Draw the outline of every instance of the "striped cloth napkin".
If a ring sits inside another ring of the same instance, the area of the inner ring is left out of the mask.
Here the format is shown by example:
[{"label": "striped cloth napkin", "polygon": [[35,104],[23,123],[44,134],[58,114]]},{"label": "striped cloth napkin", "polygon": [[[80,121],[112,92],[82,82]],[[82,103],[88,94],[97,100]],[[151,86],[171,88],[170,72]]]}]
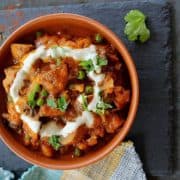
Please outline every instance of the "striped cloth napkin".
[{"label": "striped cloth napkin", "polygon": [[[66,170],[62,171],[56,170],[49,170],[47,169],[34,166],[30,168],[25,172],[22,175],[19,179],[20,180],[146,180],[146,176],[143,170],[141,161],[140,161],[139,157],[135,151],[135,149],[133,143],[134,142],[128,141],[123,143],[118,147],[115,150],[105,158],[92,165],[82,168],[75,170]],[[1,168],[0,169],[0,180],[9,180],[14,179],[14,175],[10,172]]]}]

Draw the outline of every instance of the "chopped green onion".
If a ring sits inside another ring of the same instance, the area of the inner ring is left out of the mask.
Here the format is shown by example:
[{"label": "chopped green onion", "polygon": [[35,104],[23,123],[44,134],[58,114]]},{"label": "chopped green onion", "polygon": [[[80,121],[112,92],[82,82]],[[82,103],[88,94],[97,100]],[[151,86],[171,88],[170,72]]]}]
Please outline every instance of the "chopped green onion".
[{"label": "chopped green onion", "polygon": [[37,31],[36,34],[36,38],[37,38],[41,37],[43,33],[39,31]]},{"label": "chopped green onion", "polygon": [[81,70],[78,72],[78,76],[77,79],[82,80],[85,78],[85,72]]},{"label": "chopped green onion", "polygon": [[97,56],[96,59],[97,57],[97,65],[100,66],[104,66],[108,64],[108,60],[104,57]]},{"label": "chopped green onion", "polygon": [[28,95],[28,105],[32,108],[34,108],[36,104],[36,100],[35,99],[37,92],[38,94],[41,89],[40,85],[39,84],[35,84],[32,90]]},{"label": "chopped green onion", "polygon": [[40,94],[40,98],[41,96],[43,98],[48,96],[48,92],[44,89],[43,88]]},{"label": "chopped green onion", "polygon": [[38,106],[42,106],[44,103],[44,99],[40,98],[39,98],[36,103]]},{"label": "chopped green onion", "polygon": [[56,135],[51,135],[53,136],[49,137],[48,142],[56,151],[59,150],[60,146],[61,148],[60,137]]},{"label": "chopped green onion", "polygon": [[77,148],[77,146],[74,151],[74,156],[78,157],[82,154],[81,153],[80,149]]},{"label": "chopped green onion", "polygon": [[68,106],[68,104],[65,98],[66,97],[60,96],[62,97],[58,98],[57,103],[57,108],[64,112],[64,110],[65,112]]},{"label": "chopped green onion", "polygon": [[83,94],[81,95],[82,101],[82,106],[84,110],[88,110],[88,106],[87,97]]},{"label": "chopped green onion", "polygon": [[94,66],[92,60],[90,59],[86,61],[81,61],[80,64],[81,67],[85,70],[89,72],[89,71],[93,71],[94,70]]},{"label": "chopped green onion", "polygon": [[85,92],[86,94],[90,94],[93,93],[93,87],[89,85],[88,84],[85,88]]},{"label": "chopped green onion", "polygon": [[35,84],[33,90],[34,91],[37,93],[38,92],[40,92],[41,88],[42,87],[38,84]]},{"label": "chopped green onion", "polygon": [[101,43],[103,40],[103,38],[99,33],[95,35],[95,40],[97,43]]},{"label": "chopped green onion", "polygon": [[101,101],[97,103],[96,106],[96,113],[100,114],[104,114],[105,113],[105,109],[106,110],[114,107],[110,104],[106,103],[102,101]]},{"label": "chopped green onion", "polygon": [[57,105],[55,99],[51,98],[48,98],[47,101],[47,105],[52,108],[57,108]]}]

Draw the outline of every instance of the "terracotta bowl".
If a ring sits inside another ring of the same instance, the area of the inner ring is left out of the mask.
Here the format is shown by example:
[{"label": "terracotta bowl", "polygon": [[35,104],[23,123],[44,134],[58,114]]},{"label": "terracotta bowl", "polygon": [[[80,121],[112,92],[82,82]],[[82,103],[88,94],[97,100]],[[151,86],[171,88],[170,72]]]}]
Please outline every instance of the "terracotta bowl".
[{"label": "terracotta bowl", "polygon": [[82,157],[76,158],[75,159],[69,158],[61,160],[62,159],[51,159],[30,150],[21,144],[7,128],[2,122],[2,118],[0,115],[0,134],[1,138],[6,145],[16,154],[23,159],[33,164],[44,167],[54,169],[70,169],[83,167],[87,165],[91,164],[103,158],[122,142],[125,137],[129,131],[134,121],[138,105],[139,93],[139,89],[137,72],[135,66],[131,57],[128,51],[122,42],[113,32],[103,25],[96,21],[92,19],[85,17],[73,14],[51,14],[34,19],[25,24],[12,33],[2,45],[0,49],[0,72],[1,76],[0,91],[0,97],[1,101],[0,108],[0,113],[5,112],[6,96],[2,86],[2,79],[5,77],[2,77],[4,68],[10,64],[9,59],[10,51],[10,47],[11,43],[18,42],[23,42],[24,37],[28,38],[28,34],[31,34],[43,28],[45,31],[56,32],[61,28],[67,29],[79,34],[85,34],[91,31],[95,33],[99,32],[118,50],[122,57],[127,67],[130,79],[132,95],[128,114],[127,118],[121,130],[115,135],[111,141],[101,148],[94,151]]}]

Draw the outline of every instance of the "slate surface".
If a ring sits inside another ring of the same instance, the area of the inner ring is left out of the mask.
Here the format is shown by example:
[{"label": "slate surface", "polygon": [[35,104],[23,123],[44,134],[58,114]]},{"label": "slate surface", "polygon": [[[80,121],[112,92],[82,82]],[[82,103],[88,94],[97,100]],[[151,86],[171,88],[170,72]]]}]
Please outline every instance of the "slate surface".
[{"label": "slate surface", "polygon": [[[0,29],[5,37],[20,25],[28,20],[40,15],[58,12],[68,12],[82,14],[93,18],[101,22],[106,25],[116,33],[123,41],[127,46],[135,61],[140,79],[140,89],[141,93],[139,109],[134,126],[128,138],[132,139],[134,142],[137,150],[144,164],[145,171],[149,174],[154,175],[159,175],[170,174],[172,170],[172,154],[171,150],[172,136],[172,132],[171,127],[173,122],[172,109],[171,77],[171,43],[170,39],[171,25],[171,14],[168,4],[162,1],[149,0],[151,1],[131,2],[103,3],[90,4],[66,5],[53,7],[35,8],[28,9],[0,11]],[[151,31],[151,40],[144,44],[132,43],[128,42],[123,33],[124,24],[123,17],[130,9],[137,9],[135,8],[142,10],[148,17],[148,25]],[[1,142],[0,144],[0,166],[17,172],[18,173],[26,169],[29,165],[9,151]]]}]

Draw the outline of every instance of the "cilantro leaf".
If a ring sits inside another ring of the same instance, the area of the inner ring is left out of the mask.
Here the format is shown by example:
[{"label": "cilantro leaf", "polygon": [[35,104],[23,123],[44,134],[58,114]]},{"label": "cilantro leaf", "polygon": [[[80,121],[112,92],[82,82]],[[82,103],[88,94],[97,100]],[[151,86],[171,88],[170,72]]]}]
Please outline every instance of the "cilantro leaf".
[{"label": "cilantro leaf", "polygon": [[99,33],[95,35],[95,40],[97,43],[101,43],[103,40],[103,36],[102,38],[101,33],[100,35]]},{"label": "cilantro leaf", "polygon": [[85,70],[89,72],[89,71],[93,71],[94,70],[94,66],[92,60],[90,59],[86,61],[81,61],[79,65]]},{"label": "cilantro leaf", "polygon": [[47,101],[47,105],[51,107],[52,108],[57,108],[57,105],[55,99],[51,98],[48,98]]},{"label": "cilantro leaf", "polygon": [[82,105],[84,110],[87,110],[88,102],[87,103],[87,98],[84,94],[80,95],[82,96]]},{"label": "cilantro leaf", "polygon": [[35,84],[33,87],[33,88],[28,95],[28,105],[32,108],[34,108],[36,105],[36,97],[37,93],[39,93],[41,89],[41,86],[39,84]]},{"label": "cilantro leaf", "polygon": [[82,80],[84,79],[86,75],[84,71],[82,70],[81,69],[78,73],[77,79]]},{"label": "cilantro leaf", "polygon": [[58,98],[57,103],[57,108],[64,112],[67,108],[68,107],[68,103],[65,98],[66,97],[60,96],[62,97]]},{"label": "cilantro leaf", "polygon": [[56,151],[59,150],[60,146],[61,148],[60,137],[56,135],[51,135],[53,136],[49,137],[48,142]]},{"label": "cilantro leaf", "polygon": [[128,12],[124,18],[125,22],[126,22],[126,26],[125,27],[124,32],[127,36],[129,41],[134,41],[138,40],[143,43],[149,39],[150,37],[150,32],[145,23],[146,17],[141,11],[137,10],[130,10],[132,11]]},{"label": "cilantro leaf", "polygon": [[97,56],[96,59],[97,57],[97,65],[100,66],[104,66],[108,64],[108,60],[104,57]]},{"label": "cilantro leaf", "polygon": [[104,114],[105,113],[105,109],[106,110],[114,107],[110,104],[106,103],[101,100],[101,101],[96,104],[96,113],[100,114]]},{"label": "cilantro leaf", "polygon": [[85,88],[85,93],[88,94],[92,94],[93,92],[93,87],[89,85],[88,84]]}]

